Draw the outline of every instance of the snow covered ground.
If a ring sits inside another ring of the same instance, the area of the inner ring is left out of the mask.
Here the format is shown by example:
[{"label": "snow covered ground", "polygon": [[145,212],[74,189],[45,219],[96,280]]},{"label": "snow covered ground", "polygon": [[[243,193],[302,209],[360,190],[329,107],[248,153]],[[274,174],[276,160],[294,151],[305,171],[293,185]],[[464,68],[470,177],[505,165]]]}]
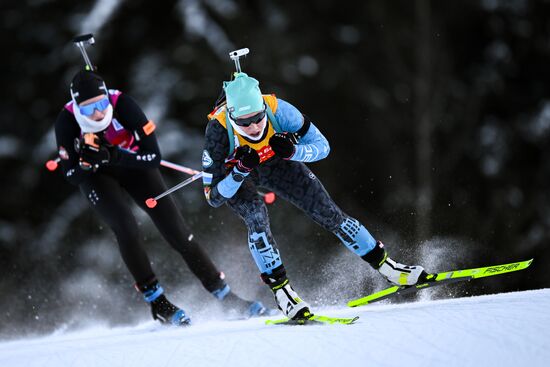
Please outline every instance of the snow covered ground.
[{"label": "snow covered ground", "polygon": [[341,316],[360,315],[360,319],[355,325],[310,326],[265,326],[263,320],[197,322],[193,327],[182,329],[164,328],[150,322],[129,328],[99,328],[70,333],[60,333],[40,338],[0,343],[0,367],[44,366],[48,367],[79,366],[202,366],[388,366],[531,366],[548,366],[550,362],[550,289],[539,290],[457,299],[421,302],[397,305],[385,304],[352,309],[324,309],[322,313]]}]

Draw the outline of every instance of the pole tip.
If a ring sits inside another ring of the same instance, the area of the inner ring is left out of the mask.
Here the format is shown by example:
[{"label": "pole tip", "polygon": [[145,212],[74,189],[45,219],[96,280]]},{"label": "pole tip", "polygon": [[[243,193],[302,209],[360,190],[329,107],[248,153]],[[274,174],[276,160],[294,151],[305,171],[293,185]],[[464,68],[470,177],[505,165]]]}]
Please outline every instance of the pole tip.
[{"label": "pole tip", "polygon": [[154,198],[150,198],[145,201],[147,202],[145,202],[148,208],[152,208],[156,207],[157,203],[157,199],[156,201]]},{"label": "pole tip", "polygon": [[266,204],[273,204],[275,202],[276,198],[276,194],[273,192],[269,192],[264,195],[264,200]]},{"label": "pole tip", "polygon": [[58,166],[58,163],[54,160],[50,160],[46,162],[46,167],[49,171],[53,171],[52,172],[56,170]]}]

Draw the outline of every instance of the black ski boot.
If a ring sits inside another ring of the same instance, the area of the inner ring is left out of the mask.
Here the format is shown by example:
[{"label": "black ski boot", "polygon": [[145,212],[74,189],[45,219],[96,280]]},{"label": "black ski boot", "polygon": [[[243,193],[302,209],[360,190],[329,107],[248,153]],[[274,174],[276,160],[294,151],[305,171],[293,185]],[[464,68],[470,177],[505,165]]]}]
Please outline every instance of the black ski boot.
[{"label": "black ski boot", "polygon": [[143,293],[145,299],[151,306],[151,310],[153,318],[162,322],[160,323],[177,326],[185,326],[190,325],[191,321],[184,311],[173,304],[163,295],[164,291],[156,279],[150,281],[142,284],[136,284],[136,288]]}]

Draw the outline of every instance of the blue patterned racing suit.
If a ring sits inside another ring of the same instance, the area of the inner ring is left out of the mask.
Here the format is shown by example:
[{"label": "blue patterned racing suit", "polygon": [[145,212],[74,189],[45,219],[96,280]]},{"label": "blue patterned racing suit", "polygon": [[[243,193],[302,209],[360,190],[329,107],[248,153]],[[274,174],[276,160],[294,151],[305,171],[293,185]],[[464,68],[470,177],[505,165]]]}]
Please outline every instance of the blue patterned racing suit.
[{"label": "blue patterned racing suit", "polygon": [[[355,219],[348,216],[336,205],[319,180],[304,163],[318,161],[328,156],[330,150],[328,141],[312,122],[291,104],[281,99],[277,99],[277,110],[273,111],[281,132],[294,133],[298,138],[294,155],[288,160],[284,160],[275,155],[264,161],[248,175],[244,181],[238,183],[229,172],[232,168],[228,132],[215,114],[211,114],[206,130],[205,148],[203,152],[203,167],[205,174],[203,180],[207,202],[214,207],[218,207],[225,203],[244,221],[248,229],[248,244],[256,264],[265,282],[276,273],[286,277],[280,254],[270,229],[267,207],[256,189],[262,187],[274,192],[303,211],[318,224],[338,237],[348,249],[367,260],[367,254],[375,248],[376,242],[364,226]],[[266,134],[271,123],[269,120],[263,138],[266,142],[270,139]],[[218,113],[223,114],[223,121],[227,118],[223,105]],[[249,140],[240,135],[241,140]],[[270,150],[269,146],[262,151]]]}]

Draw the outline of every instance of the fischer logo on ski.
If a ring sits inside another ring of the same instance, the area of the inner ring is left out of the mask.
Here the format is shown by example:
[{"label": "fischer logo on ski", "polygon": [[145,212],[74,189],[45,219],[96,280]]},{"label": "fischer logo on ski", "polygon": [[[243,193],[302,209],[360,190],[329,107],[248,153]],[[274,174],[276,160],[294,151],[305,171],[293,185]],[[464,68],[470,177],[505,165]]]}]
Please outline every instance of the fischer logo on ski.
[{"label": "fischer logo on ski", "polygon": [[509,265],[504,265],[493,267],[491,267],[485,270],[485,273],[499,273],[505,270],[508,271],[514,270],[515,269],[520,266],[520,263],[517,263]]}]

